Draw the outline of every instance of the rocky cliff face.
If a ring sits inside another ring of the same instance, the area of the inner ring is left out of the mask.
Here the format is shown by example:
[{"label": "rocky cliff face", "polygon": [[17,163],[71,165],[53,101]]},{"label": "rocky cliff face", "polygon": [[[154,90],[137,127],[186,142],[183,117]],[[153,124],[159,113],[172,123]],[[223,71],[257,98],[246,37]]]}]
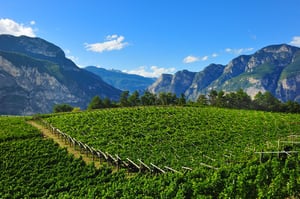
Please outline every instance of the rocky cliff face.
[{"label": "rocky cliff face", "polygon": [[155,93],[164,92],[168,92],[180,94],[185,92],[191,84],[193,80],[196,73],[185,70],[181,71],[179,71],[174,75],[167,74],[163,74],[155,83],[148,88],[149,91]]},{"label": "rocky cliff face", "polygon": [[295,101],[300,102],[300,53],[298,50],[293,57],[291,63],[283,69],[278,81],[276,91],[275,89],[276,96],[277,96],[284,101],[286,101],[292,99]]},{"label": "rocky cliff face", "polygon": [[121,91],[107,84],[99,77],[89,72],[79,68],[70,60],[66,58],[64,52],[58,47],[46,41],[39,38],[31,38],[23,36],[17,37],[6,35],[0,35],[0,114],[28,115],[36,113],[45,113],[52,112],[52,109],[55,104],[67,103],[74,106],[85,108],[93,96],[98,95],[102,97],[108,97],[114,100],[119,98]]},{"label": "rocky cliff face", "polygon": [[[167,85],[163,75],[160,79],[160,82],[165,82],[163,86],[157,80],[149,89],[151,92],[169,92],[170,90],[163,88],[176,87],[181,87],[188,99],[195,100],[201,94],[207,94],[211,89],[222,90],[226,92],[232,92],[242,88],[246,92],[253,97],[260,91],[262,92],[269,91],[280,100],[284,101],[291,100],[300,102],[300,48],[299,48],[284,44],[280,45],[273,45],[264,48],[251,55],[243,55],[236,58],[231,61],[225,66],[212,64],[204,69],[203,71],[196,73],[193,77],[192,83],[188,86],[186,84],[182,85],[178,84]],[[181,79],[185,78],[179,73],[167,77],[169,79]],[[178,96],[181,93],[175,92]],[[174,92],[179,89],[173,89]],[[192,76],[187,79],[189,81]]]}]

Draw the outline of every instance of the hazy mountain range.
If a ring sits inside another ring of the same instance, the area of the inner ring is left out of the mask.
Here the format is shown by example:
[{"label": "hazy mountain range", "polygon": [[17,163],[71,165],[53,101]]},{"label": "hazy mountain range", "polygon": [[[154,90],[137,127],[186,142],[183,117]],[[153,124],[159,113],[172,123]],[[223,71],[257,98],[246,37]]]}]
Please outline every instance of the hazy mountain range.
[{"label": "hazy mountain range", "polygon": [[85,109],[92,98],[97,94],[102,98],[107,97],[113,100],[118,100],[123,89],[132,92],[136,90],[141,91],[147,89],[153,93],[166,92],[176,93],[179,97],[183,92],[189,100],[196,100],[200,94],[207,94],[213,89],[228,92],[235,91],[241,88],[253,97],[258,92],[270,91],[274,96],[283,101],[291,100],[300,102],[300,48],[295,47],[284,44],[265,47],[251,55],[242,55],[232,60],[226,65],[212,64],[199,72],[179,71],[174,74],[163,74],[157,80],[129,74],[114,70],[108,70],[91,66],[82,69],[75,65],[70,59],[66,58],[64,52],[57,46],[40,38],[34,38],[23,36],[17,37],[10,35],[0,35],[0,114],[8,114],[25,115],[37,113],[47,113],[52,111],[54,105],[65,103]]},{"label": "hazy mountain range", "polygon": [[146,90],[149,86],[155,82],[156,78],[151,78],[140,76],[138,75],[125,73],[121,71],[117,70],[110,70],[93,66],[89,66],[85,68],[83,68],[97,75],[103,79],[106,82],[114,87],[124,91],[127,90],[131,92],[137,91],[142,92]]}]

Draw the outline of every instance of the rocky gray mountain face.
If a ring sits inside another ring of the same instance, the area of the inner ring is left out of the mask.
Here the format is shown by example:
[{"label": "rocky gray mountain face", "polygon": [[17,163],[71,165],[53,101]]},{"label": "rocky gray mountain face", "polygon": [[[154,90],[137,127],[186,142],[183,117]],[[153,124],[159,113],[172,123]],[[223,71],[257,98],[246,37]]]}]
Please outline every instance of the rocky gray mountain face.
[{"label": "rocky gray mountain face", "polygon": [[84,69],[93,73],[99,76],[100,77],[106,82],[114,87],[124,91],[128,91],[132,92],[137,91],[141,92],[145,91],[148,87],[149,86],[154,83],[156,79],[154,78],[149,78],[137,75],[132,74],[128,74],[117,70],[108,70],[103,68],[99,68],[94,66],[89,66],[85,68]]},{"label": "rocky gray mountain face", "polygon": [[252,97],[253,97],[260,91],[262,92],[269,91],[276,97],[284,102],[290,100],[300,102],[300,48],[284,44],[280,45],[274,45],[266,47],[258,51],[251,55],[243,55],[236,58],[231,61],[226,65],[220,65],[212,64],[208,66],[201,72],[190,72],[185,70],[178,72],[173,75],[163,75],[153,84],[148,88],[152,93],[165,92],[174,92],[179,96],[182,92],[189,100],[196,100],[200,94],[208,94],[212,89],[217,90],[222,90],[226,92],[233,92],[242,89]]},{"label": "rocky gray mountain face", "polygon": [[85,109],[87,105],[94,96],[107,97],[113,100],[118,100],[121,91],[107,84],[99,77],[85,70],[79,68],[70,60],[66,58],[64,52],[58,47],[40,38],[32,38],[24,36],[17,37],[9,35],[0,35],[0,114],[28,115],[38,113],[47,113],[52,112],[53,105],[65,103]]}]

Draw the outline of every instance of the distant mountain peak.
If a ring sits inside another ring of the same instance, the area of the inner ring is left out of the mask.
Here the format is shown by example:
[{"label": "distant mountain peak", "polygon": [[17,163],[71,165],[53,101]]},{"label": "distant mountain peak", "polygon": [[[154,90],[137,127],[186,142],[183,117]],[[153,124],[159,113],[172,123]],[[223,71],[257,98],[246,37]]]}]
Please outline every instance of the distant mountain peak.
[{"label": "distant mountain peak", "polygon": [[95,74],[102,78],[104,81],[113,86],[119,89],[123,90],[127,90],[131,92],[137,91],[141,91],[142,92],[146,90],[148,86],[152,84],[156,79],[152,78],[149,78],[134,74],[130,74],[120,71],[121,70],[109,69],[101,68],[93,66],[89,66],[84,69]]},{"label": "distant mountain peak", "polygon": [[[20,52],[18,53],[30,54],[31,56],[35,55],[38,57],[43,56],[56,58],[59,57],[65,57],[65,54],[62,49],[52,43],[49,42],[41,38],[35,37],[21,36],[15,37],[17,36],[7,35],[0,35],[0,37],[1,49],[5,51]],[[6,44],[10,44],[11,45],[6,45]]]},{"label": "distant mountain peak", "polygon": [[298,48],[297,47],[286,44],[279,44],[277,45],[272,45],[265,47],[258,51],[257,52],[257,53],[261,53],[261,51],[268,53],[274,53],[274,54],[286,52],[284,53],[291,53],[295,52]]}]

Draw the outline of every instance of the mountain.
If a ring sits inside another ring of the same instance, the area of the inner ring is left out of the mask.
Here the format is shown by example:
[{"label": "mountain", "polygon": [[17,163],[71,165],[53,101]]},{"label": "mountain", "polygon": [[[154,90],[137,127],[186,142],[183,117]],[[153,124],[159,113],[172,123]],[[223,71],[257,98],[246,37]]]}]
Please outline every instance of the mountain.
[{"label": "mountain", "polygon": [[300,48],[284,44],[279,45],[273,45],[265,47],[251,55],[242,55],[232,60],[226,65],[222,65],[212,64],[208,66],[201,72],[191,72],[184,70],[171,75],[164,74],[153,84],[147,89],[153,93],[164,92],[175,92],[178,96],[183,93],[191,100],[196,100],[200,94],[208,94],[212,89],[217,90],[222,90],[226,92],[233,92],[242,89],[252,97],[253,97],[260,91],[262,92],[269,91],[276,97],[284,102],[290,100],[300,102]]},{"label": "mountain", "polygon": [[82,108],[85,108],[92,98],[96,95],[103,97],[107,97],[113,100],[118,100],[121,91],[104,82],[101,78],[96,75],[78,67],[70,60],[65,57],[65,53],[57,46],[40,38],[33,38],[25,36],[16,37],[11,35],[0,35],[0,114],[27,115],[37,113],[45,113],[52,112],[53,106],[57,104],[65,103]]},{"label": "mountain", "polygon": [[108,70],[106,69],[93,66],[89,66],[84,69],[95,74],[102,78],[103,80],[114,87],[124,91],[127,90],[131,92],[138,91],[143,91],[147,89],[147,87],[154,83],[156,79],[154,78],[149,78],[137,75],[124,73],[118,70]]},{"label": "mountain", "polygon": [[149,91],[153,93],[166,92],[176,93],[178,94],[183,93],[188,89],[192,82],[194,78],[196,73],[185,70],[181,71],[177,71],[175,75],[167,74],[162,74],[158,80],[148,88]]}]

